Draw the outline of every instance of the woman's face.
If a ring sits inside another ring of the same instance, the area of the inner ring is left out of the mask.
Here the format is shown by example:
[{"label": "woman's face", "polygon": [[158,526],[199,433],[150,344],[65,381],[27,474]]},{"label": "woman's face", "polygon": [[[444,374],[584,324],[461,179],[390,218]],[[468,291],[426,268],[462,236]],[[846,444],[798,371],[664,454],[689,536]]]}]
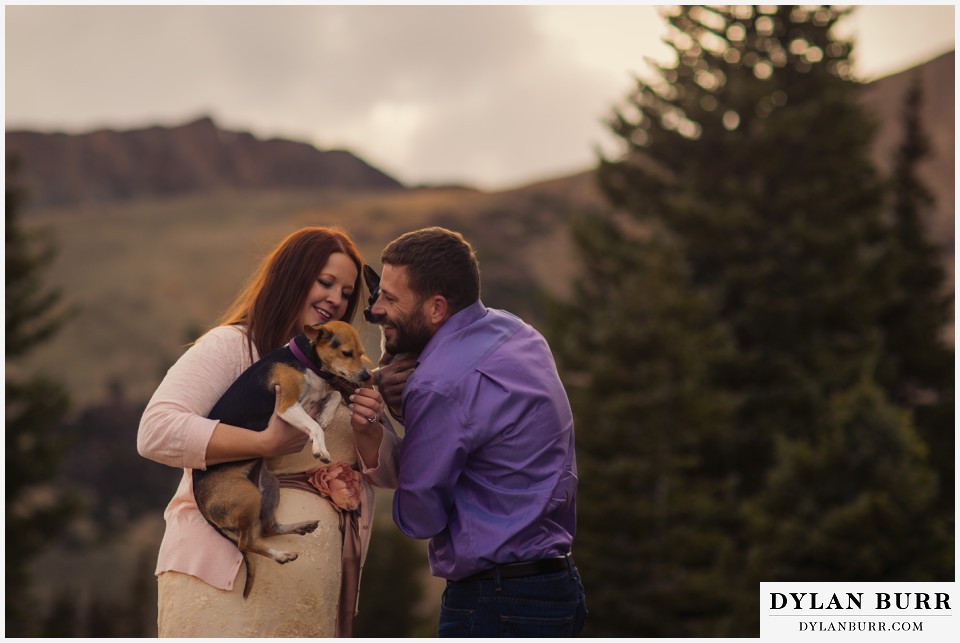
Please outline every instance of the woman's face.
[{"label": "woman's face", "polygon": [[356,266],[347,254],[338,252],[331,255],[313,284],[306,298],[301,316],[301,326],[322,324],[334,320],[341,320],[345,313],[350,299],[353,295],[354,287],[358,274]]}]

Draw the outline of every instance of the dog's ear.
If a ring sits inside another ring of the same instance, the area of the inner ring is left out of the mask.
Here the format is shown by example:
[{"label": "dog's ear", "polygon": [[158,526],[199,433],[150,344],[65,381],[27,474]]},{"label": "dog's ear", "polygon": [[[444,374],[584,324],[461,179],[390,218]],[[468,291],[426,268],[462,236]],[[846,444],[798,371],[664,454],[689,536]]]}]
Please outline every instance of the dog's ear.
[{"label": "dog's ear", "polygon": [[363,275],[364,281],[369,291],[372,293],[379,288],[380,277],[373,268],[366,264],[363,265]]},{"label": "dog's ear", "polygon": [[304,325],[303,330],[304,333],[309,340],[311,344],[324,343],[328,342],[334,335],[334,331],[321,324],[316,325]]},{"label": "dog's ear", "polygon": [[368,265],[364,264],[363,269],[364,280],[369,294],[367,307],[363,312],[364,317],[368,322],[376,324],[383,321],[383,317],[378,317],[373,314],[372,309],[380,295],[380,276]]}]

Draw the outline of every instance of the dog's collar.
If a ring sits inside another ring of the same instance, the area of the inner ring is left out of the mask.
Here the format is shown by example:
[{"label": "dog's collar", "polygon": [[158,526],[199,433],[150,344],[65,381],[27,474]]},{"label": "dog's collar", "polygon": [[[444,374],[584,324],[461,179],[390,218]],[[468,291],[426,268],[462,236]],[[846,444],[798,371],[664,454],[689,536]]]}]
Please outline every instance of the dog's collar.
[{"label": "dog's collar", "polygon": [[[311,370],[324,380],[333,380],[334,374],[324,370],[321,362],[316,358],[316,354],[305,335],[301,335],[291,340],[288,345],[294,356],[305,366]],[[301,341],[307,346],[300,346]]]}]

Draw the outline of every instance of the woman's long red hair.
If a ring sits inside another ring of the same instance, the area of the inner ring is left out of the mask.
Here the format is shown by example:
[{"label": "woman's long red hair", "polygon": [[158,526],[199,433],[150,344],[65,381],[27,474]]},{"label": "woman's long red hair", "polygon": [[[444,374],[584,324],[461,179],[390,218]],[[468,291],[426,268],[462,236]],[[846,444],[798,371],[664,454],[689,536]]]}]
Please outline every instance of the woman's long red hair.
[{"label": "woman's long red hair", "polygon": [[219,325],[245,324],[247,328],[248,345],[254,347],[261,356],[284,345],[293,337],[300,333],[299,322],[306,297],[331,254],[342,252],[351,258],[357,268],[357,277],[343,320],[352,323],[358,309],[362,294],[362,259],[354,243],[344,232],[327,227],[307,227],[291,234],[261,261],[260,265],[219,321]]}]

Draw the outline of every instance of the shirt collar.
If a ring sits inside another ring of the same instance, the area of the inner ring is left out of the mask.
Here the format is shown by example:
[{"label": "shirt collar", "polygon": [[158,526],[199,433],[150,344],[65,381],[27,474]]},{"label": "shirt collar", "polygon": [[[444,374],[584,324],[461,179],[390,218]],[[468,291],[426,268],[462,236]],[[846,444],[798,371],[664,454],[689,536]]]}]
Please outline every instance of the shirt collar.
[{"label": "shirt collar", "polygon": [[453,315],[445,321],[429,341],[417,360],[421,363],[428,358],[433,351],[447,339],[478,320],[487,313],[487,309],[479,300]]}]

